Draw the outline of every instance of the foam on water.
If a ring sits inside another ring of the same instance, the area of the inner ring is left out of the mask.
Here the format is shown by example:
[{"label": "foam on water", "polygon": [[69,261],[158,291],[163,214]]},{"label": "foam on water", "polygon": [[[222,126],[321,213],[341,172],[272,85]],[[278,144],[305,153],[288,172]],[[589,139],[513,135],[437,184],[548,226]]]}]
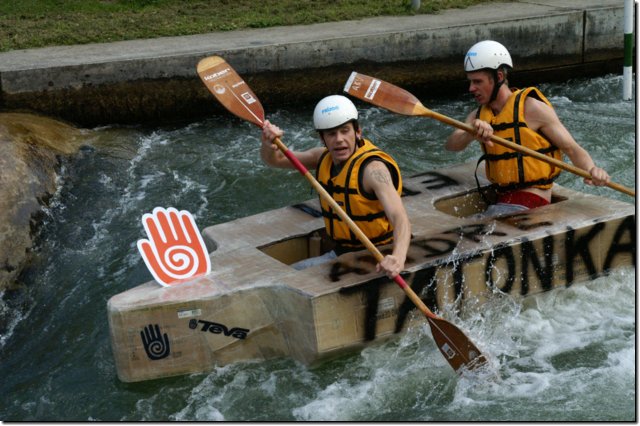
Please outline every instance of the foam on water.
[{"label": "foam on water", "polygon": [[[157,206],[172,206],[194,212],[199,228],[314,198],[307,182],[294,172],[269,169],[259,162],[259,131],[253,126],[220,116],[174,129],[101,128],[74,160],[64,164],[58,192],[53,198],[39,239],[34,264],[22,275],[23,289],[0,293],[0,394],[9,396],[0,403],[0,418],[7,420],[240,420],[440,421],[633,420],[635,416],[635,269],[624,269],[596,280],[522,300],[497,294],[477,312],[466,312],[462,319],[447,310],[441,314],[458,326],[490,359],[493,372],[457,377],[434,345],[429,327],[417,311],[417,321],[406,333],[348,356],[309,368],[288,359],[235,363],[206,373],[131,384],[118,382],[108,336],[106,301],[113,295],[152,279],[136,249],[135,240],[145,237],[140,218]],[[558,112],[572,134],[611,172],[617,182],[634,187],[634,108],[610,95],[620,93],[617,76],[541,87],[559,105]],[[479,152],[451,153],[440,149],[451,128],[429,119],[400,116],[360,104],[365,135],[395,156],[406,175],[478,158]],[[269,118],[287,131],[283,140],[292,150],[318,146],[317,135],[309,128],[310,112],[275,111]],[[474,103],[456,100],[422,100],[427,106],[452,117],[462,118]],[[560,183],[571,188],[631,202],[628,196],[606,188],[585,187],[581,179],[566,173]]]},{"label": "foam on water", "polygon": [[[552,418],[558,420],[602,420],[628,417],[632,413],[633,402],[621,403],[632,389],[635,381],[635,322],[634,318],[635,300],[635,269],[626,269],[593,281],[526,299],[522,304],[522,311],[512,315],[497,317],[505,333],[501,338],[515,343],[517,352],[500,353],[500,346],[491,345],[489,352],[501,359],[501,380],[478,391],[473,386],[467,387],[461,380],[452,408],[479,404],[485,407],[507,404],[514,418],[500,418],[492,409],[491,418],[507,420],[542,420]],[[597,395],[599,410],[593,410],[593,394]],[[561,410],[566,403],[574,408],[565,411]],[[617,411],[621,404],[625,412]],[[612,403],[609,410],[605,400]]]},{"label": "foam on water", "polygon": [[485,305],[482,313],[459,324],[464,331],[492,360],[493,371],[457,377],[436,349],[426,324],[415,326],[398,338],[368,347],[357,354],[318,367],[308,368],[289,360],[235,364],[221,368],[205,376],[191,390],[184,407],[169,416],[175,420],[292,420],[315,421],[411,420],[433,421],[502,420],[506,421],[569,420],[588,421],[614,419],[630,419],[633,413],[635,349],[634,290],[635,270],[626,269],[596,280],[522,300],[502,297]]}]

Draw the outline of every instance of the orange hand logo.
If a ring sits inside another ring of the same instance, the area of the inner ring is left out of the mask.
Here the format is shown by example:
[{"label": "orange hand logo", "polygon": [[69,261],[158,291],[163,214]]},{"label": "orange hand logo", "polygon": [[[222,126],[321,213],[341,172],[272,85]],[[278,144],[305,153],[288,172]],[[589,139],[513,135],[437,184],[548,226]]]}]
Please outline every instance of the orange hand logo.
[{"label": "orange hand logo", "polygon": [[184,210],[180,211],[172,207],[167,209],[155,207],[152,214],[147,213],[143,215],[142,222],[149,239],[138,240],[137,246],[146,264],[156,281],[164,286],[170,286],[182,283],[198,276],[208,274],[211,269],[210,259],[205,244],[190,212]]}]

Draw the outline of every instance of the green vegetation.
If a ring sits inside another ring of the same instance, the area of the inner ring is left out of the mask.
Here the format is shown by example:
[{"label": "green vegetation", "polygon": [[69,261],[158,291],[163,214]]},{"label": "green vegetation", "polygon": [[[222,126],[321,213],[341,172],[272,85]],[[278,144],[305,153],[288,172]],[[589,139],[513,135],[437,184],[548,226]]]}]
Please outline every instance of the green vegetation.
[{"label": "green vegetation", "polygon": [[185,35],[250,28],[254,28],[348,20],[376,16],[427,14],[450,8],[463,8],[472,5],[496,0],[422,0],[420,10],[413,11],[410,0],[182,0],[9,0],[0,2],[0,52],[5,51],[49,46],[107,42],[134,39]]}]

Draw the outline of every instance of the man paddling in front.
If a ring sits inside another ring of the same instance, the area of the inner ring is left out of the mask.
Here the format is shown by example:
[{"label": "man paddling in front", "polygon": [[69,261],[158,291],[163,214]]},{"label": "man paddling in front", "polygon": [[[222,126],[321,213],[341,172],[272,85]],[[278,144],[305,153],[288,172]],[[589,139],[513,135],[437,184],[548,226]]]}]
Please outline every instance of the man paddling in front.
[{"label": "man paddling in front", "polygon": [[[376,265],[376,271],[385,273],[392,280],[403,270],[410,241],[410,223],[401,199],[402,181],[400,170],[393,158],[362,137],[362,132],[359,125],[357,109],[348,98],[334,94],[321,100],[315,108],[313,117],[314,125],[324,146],[293,153],[307,169],[316,169],[316,178],[332,197],[375,245],[393,244],[393,251]],[[365,248],[349,228],[331,208],[327,202],[319,197],[327,233],[337,245],[335,249],[321,256],[304,260],[293,265],[297,269],[303,269],[335,258],[342,253]],[[289,161],[272,141],[283,136],[283,131],[265,119],[262,135],[261,158],[268,166],[283,168],[295,168]]]},{"label": "man paddling in front", "polygon": [[491,142],[491,136],[495,135],[560,160],[565,153],[574,165],[586,171],[591,175],[591,179],[585,179],[585,183],[600,186],[606,185],[611,180],[606,171],[596,166],[589,153],[578,144],[561,122],[550,103],[538,89],[531,87],[523,90],[509,89],[506,73],[513,67],[510,54],[502,44],[488,39],[475,44],[467,52],[464,65],[470,85],[469,91],[481,106],[470,112],[465,121],[476,129],[475,135],[459,129],[454,131],[445,142],[445,149],[452,151],[462,151],[475,139],[479,140],[484,153],[479,162],[484,159],[487,178],[497,190],[497,203],[492,205],[481,215],[492,216],[512,213],[550,204],[553,182],[562,170],[550,164]]}]

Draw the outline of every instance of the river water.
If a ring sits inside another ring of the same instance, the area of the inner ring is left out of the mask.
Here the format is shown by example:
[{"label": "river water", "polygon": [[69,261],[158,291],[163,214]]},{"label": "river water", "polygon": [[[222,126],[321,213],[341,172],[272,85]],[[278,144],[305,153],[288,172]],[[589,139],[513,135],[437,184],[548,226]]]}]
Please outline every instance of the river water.
[{"label": "river water", "polygon": [[[295,172],[268,169],[259,162],[259,129],[228,115],[192,122],[153,127],[107,127],[91,129],[86,145],[78,155],[64,164],[58,189],[40,231],[34,264],[21,276],[22,287],[2,294],[0,300],[0,419],[32,421],[242,420],[479,421],[634,421],[636,417],[636,269],[620,269],[609,276],[523,300],[505,298],[487,303],[482,319],[470,317],[459,324],[469,337],[499,362],[500,380],[458,379],[433,345],[428,325],[415,326],[397,338],[311,369],[288,359],[237,363],[200,374],[129,384],[118,381],[109,340],[106,305],[109,297],[152,279],[136,249],[136,240],[146,238],[140,217],[158,205],[192,211],[199,228],[313,198],[309,184]],[[618,75],[539,86],[552,102],[569,131],[620,184],[635,188],[636,152],[635,103],[621,101],[622,79]],[[480,154],[475,148],[463,153],[447,153],[440,147],[452,128],[430,119],[401,116],[359,103],[365,135],[397,159],[405,176],[474,159]],[[266,104],[267,117],[287,131],[283,140],[292,150],[313,147],[319,142],[310,127],[312,106],[270,111]],[[460,120],[474,104],[471,99],[420,99],[428,108]],[[565,171],[558,182],[569,187],[634,203],[633,198],[608,188],[586,187],[580,178]]]}]

